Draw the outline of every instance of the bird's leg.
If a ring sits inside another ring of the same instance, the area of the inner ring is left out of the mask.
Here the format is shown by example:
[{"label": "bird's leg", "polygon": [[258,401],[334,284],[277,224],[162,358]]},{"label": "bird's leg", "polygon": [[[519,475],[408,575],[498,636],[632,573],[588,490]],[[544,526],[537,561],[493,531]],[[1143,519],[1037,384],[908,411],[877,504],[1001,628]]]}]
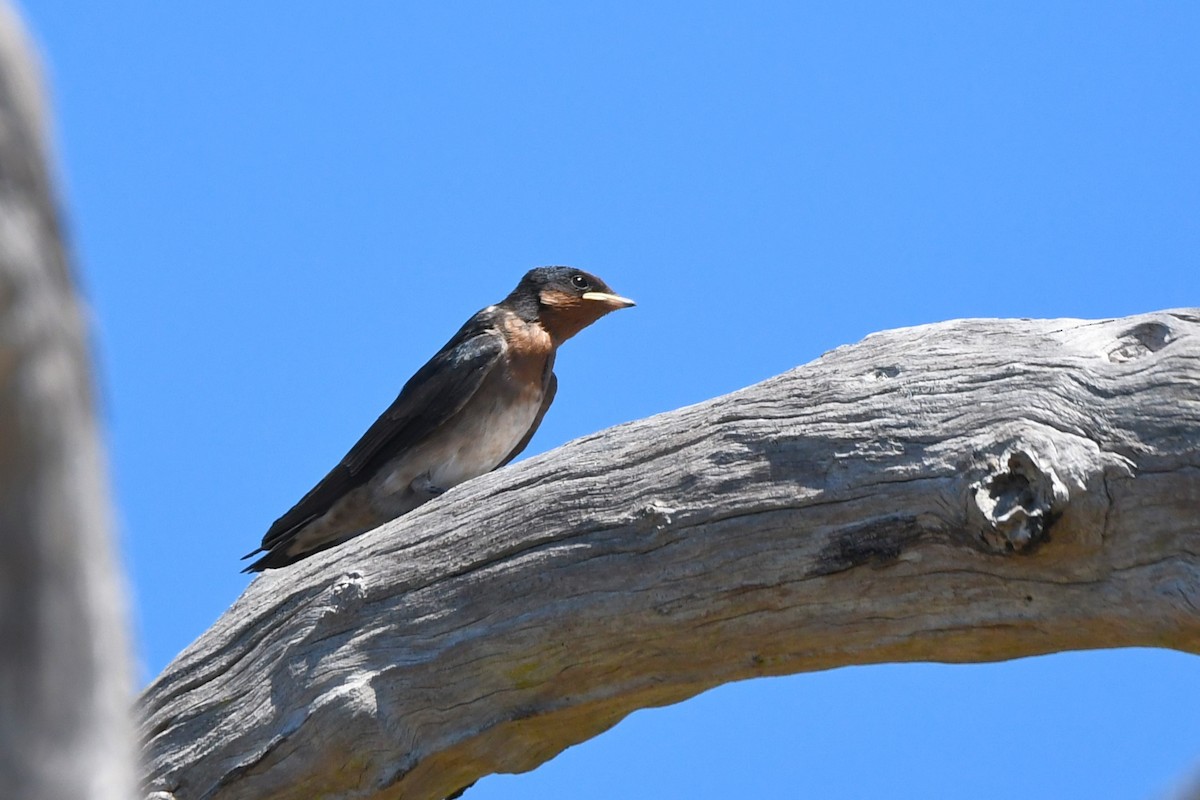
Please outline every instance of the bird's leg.
[{"label": "bird's leg", "polygon": [[446,489],[433,484],[429,474],[424,473],[412,481],[410,487],[416,496],[421,499],[421,502],[425,502],[441,495],[445,493]]}]

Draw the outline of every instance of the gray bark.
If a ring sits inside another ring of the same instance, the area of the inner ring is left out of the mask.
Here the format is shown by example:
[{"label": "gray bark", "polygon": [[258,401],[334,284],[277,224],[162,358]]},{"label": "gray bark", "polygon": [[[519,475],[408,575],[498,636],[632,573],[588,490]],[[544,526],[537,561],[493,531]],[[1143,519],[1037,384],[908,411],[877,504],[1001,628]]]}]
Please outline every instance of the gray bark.
[{"label": "gray bark", "polygon": [[105,473],[93,411],[85,328],[63,248],[44,147],[44,123],[37,69],[10,4],[0,1],[0,644],[0,795],[25,800],[113,800],[130,797],[135,785],[133,732],[128,712],[132,697],[122,592],[111,548]]},{"label": "gray bark", "polygon": [[1071,649],[1158,645],[1200,654],[1200,309],[1100,321],[965,320],[881,333],[744,391],[612,429],[462,485],[415,512],[334,550],[256,579],[231,609],[148,688],[141,701],[150,788],[161,798],[441,798],[489,773],[527,771],[569,746],[602,732],[635,709],[677,702],[723,682],[882,661],[987,661]]}]

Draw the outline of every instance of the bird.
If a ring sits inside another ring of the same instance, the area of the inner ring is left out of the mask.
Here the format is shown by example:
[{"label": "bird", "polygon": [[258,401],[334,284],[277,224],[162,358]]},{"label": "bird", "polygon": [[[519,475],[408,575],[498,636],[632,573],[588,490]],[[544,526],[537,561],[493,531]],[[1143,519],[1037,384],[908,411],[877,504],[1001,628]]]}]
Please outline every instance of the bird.
[{"label": "bird", "polygon": [[408,380],[392,403],[332,470],[268,529],[257,549],[244,556],[243,560],[265,553],[242,571],[248,573],[283,567],[341,543],[408,512],[461,483],[508,464],[527,447],[555,396],[558,382],[553,370],[558,346],[610,312],[636,305],[591,273],[566,266],[548,266],[529,270],[506,298],[475,313],[441,349]]}]

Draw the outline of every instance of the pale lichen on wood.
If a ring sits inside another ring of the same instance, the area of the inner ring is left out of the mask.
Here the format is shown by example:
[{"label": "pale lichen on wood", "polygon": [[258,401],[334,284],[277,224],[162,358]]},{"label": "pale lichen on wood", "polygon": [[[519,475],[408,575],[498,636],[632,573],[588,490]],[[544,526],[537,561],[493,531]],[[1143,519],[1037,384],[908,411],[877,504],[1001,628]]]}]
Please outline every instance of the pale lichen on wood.
[{"label": "pale lichen on wood", "polygon": [[524,771],[610,727],[636,708],[676,702],[725,681],[888,660],[983,661],[1072,649],[1141,645],[1200,652],[1200,310],[1180,310],[1112,320],[965,320],[880,333],[747,390],[590,436],[458,487],[433,503],[340,548],[257,579],[211,630],[175,660],[142,697],[149,786],[166,798],[442,798],[489,773]]}]

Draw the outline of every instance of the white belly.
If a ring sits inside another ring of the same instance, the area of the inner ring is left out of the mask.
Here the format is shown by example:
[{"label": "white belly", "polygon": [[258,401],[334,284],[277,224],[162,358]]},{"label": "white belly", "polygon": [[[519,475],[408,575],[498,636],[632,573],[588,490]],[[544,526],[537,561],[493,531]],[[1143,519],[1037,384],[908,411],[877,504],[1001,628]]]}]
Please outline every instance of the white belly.
[{"label": "white belly", "polygon": [[522,402],[497,403],[486,409],[472,409],[475,413],[466,414],[443,449],[440,458],[434,458],[429,473],[430,482],[435,486],[446,489],[492,470],[502,462],[522,440],[533,424],[541,403],[540,392],[537,397],[523,398]]}]

